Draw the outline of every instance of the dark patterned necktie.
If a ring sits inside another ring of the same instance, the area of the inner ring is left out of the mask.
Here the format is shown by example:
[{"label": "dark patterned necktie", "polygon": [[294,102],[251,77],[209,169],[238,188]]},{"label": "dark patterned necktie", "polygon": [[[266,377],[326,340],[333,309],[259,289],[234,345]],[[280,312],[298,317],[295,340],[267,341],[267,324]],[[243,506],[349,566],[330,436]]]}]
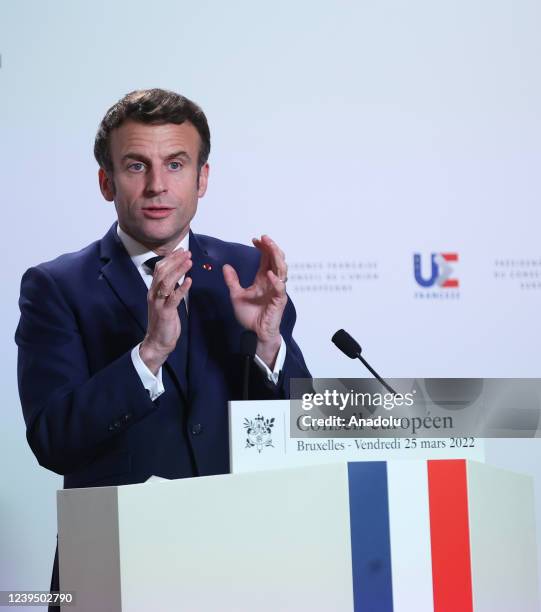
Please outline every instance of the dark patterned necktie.
[{"label": "dark patterned necktie", "polygon": [[[178,352],[178,356],[180,361],[181,367],[178,373],[180,377],[184,388],[187,390],[188,386],[188,344],[189,340],[188,335],[189,331],[187,309],[185,299],[182,299],[178,307],[179,315],[181,326],[181,335],[174,352]],[[163,259],[163,256],[155,256],[145,261],[144,265],[148,267],[153,273],[157,263]],[[179,287],[178,282],[175,289]]]}]

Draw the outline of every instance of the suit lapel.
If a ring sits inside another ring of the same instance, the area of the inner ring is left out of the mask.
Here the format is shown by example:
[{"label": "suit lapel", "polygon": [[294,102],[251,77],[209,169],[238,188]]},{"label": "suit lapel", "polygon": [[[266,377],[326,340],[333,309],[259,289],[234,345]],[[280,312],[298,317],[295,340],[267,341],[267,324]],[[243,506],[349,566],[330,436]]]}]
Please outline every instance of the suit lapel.
[{"label": "suit lapel", "polygon": [[147,303],[146,299],[147,289],[144,282],[118,237],[115,222],[101,242],[100,255],[104,262],[101,271],[114,292],[135,320],[144,333],[147,327]]},{"label": "suit lapel", "polygon": [[[196,236],[190,231],[190,250],[192,254],[193,265],[189,274],[192,278],[192,284],[189,294],[189,307],[188,318],[190,334],[189,351],[189,389],[191,399],[195,396],[200,388],[207,369],[207,363],[209,355],[209,342],[213,342],[212,333],[215,320],[219,318],[219,297],[225,286],[222,274],[221,263],[211,257]],[[219,341],[215,337],[213,341]]]}]

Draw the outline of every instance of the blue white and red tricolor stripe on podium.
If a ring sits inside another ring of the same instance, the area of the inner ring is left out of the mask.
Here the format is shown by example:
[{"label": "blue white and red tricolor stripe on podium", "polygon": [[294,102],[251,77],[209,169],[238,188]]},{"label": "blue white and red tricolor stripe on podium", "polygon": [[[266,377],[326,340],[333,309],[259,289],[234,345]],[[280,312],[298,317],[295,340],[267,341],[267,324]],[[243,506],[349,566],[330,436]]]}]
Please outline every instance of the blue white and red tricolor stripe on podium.
[{"label": "blue white and red tricolor stripe on podium", "polygon": [[354,606],[356,612],[520,612],[539,610],[537,586],[537,562],[533,491],[530,478],[481,464],[462,460],[348,463]]}]

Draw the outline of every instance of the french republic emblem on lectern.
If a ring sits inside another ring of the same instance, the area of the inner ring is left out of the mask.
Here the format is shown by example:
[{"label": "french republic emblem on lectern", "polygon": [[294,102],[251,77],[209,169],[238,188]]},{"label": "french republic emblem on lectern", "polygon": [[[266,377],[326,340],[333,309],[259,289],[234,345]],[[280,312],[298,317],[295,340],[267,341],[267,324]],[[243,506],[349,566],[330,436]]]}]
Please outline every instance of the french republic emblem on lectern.
[{"label": "french republic emblem on lectern", "polygon": [[268,419],[259,414],[253,419],[244,418],[244,426],[247,435],[246,442],[246,448],[256,448],[260,454],[265,447],[273,447],[272,438],[272,429],[274,425],[275,418]]}]

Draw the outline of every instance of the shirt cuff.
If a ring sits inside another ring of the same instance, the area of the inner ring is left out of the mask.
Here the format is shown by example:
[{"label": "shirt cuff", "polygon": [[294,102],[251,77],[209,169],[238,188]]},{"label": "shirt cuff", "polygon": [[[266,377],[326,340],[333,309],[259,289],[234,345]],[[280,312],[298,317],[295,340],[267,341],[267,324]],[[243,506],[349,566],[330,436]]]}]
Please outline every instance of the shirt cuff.
[{"label": "shirt cuff", "polygon": [[279,376],[284,364],[286,355],[286,345],[282,336],[281,338],[281,343],[275,363],[274,368],[271,372],[270,368],[259,358],[259,356],[255,354],[254,361],[259,367],[267,376],[268,380],[276,384],[277,384]]},{"label": "shirt cuff", "polygon": [[140,378],[143,385],[148,392],[151,400],[153,401],[159,397],[165,391],[162,380],[162,369],[161,366],[156,376],[150,371],[140,356],[139,350],[141,343],[140,343],[131,350],[131,358],[135,369]]}]

